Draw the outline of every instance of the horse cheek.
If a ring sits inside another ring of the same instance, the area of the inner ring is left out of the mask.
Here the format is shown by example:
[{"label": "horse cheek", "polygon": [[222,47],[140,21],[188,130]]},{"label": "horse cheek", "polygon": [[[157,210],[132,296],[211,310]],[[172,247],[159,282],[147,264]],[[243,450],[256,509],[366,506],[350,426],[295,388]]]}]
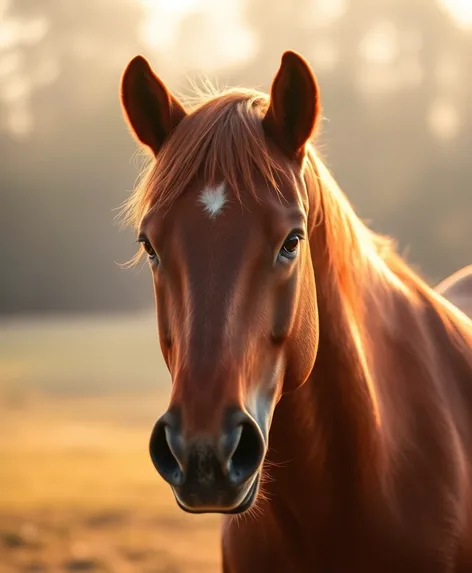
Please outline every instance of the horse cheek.
[{"label": "horse cheek", "polygon": [[293,326],[286,342],[286,368],[283,392],[289,392],[295,390],[303,385],[308,379],[314,367],[318,348],[319,336],[319,324],[317,303],[315,286],[313,281],[313,285],[302,284],[299,293]]}]

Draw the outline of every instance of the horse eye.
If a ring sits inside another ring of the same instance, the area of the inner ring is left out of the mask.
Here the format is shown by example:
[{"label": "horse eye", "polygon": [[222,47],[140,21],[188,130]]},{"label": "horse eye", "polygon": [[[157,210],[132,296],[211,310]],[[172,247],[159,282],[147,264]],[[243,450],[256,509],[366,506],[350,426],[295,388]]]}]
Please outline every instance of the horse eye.
[{"label": "horse eye", "polygon": [[286,258],[292,259],[297,255],[299,243],[301,238],[297,235],[290,235],[286,240],[281,248],[280,255]]},{"label": "horse eye", "polygon": [[157,256],[152,246],[148,240],[144,239],[140,241],[142,245],[150,260],[157,260]]}]

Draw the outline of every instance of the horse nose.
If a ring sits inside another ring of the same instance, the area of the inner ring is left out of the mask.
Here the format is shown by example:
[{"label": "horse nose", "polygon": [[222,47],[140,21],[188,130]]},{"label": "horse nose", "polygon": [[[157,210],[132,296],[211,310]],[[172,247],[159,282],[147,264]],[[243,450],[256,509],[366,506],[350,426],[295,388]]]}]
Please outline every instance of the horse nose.
[{"label": "horse nose", "polygon": [[167,411],[156,423],[152,432],[149,447],[152,462],[159,473],[169,484],[176,487],[183,483],[186,449],[184,446],[180,430],[180,416],[175,412]]},{"label": "horse nose", "polygon": [[239,486],[255,474],[261,464],[264,454],[264,441],[261,430],[252,418],[240,409],[232,409],[224,417],[220,433],[215,436],[204,434],[189,435],[184,439],[179,416],[174,412],[169,411],[157,421],[150,438],[150,453],[153,464],[164,480],[174,487],[180,486],[187,482],[205,481],[208,486],[212,480],[219,487],[226,482],[232,486]]},{"label": "horse nose", "polygon": [[253,419],[242,410],[237,409],[232,411],[227,414],[219,442],[219,448],[221,453],[220,458],[229,481],[234,485],[239,485],[249,479],[259,468],[263,460],[265,448],[263,435],[259,427]]}]

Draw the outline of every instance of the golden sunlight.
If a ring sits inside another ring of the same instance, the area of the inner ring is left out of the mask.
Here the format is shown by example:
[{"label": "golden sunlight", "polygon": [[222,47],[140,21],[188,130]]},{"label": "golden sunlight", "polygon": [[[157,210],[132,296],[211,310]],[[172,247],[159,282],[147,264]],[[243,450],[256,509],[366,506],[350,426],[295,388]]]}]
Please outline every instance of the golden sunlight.
[{"label": "golden sunlight", "polygon": [[243,9],[241,0],[180,0],[133,0],[140,4],[145,15],[145,21],[140,31],[142,39],[151,50],[162,53],[173,51],[181,69],[200,69],[207,73],[225,66],[236,65],[252,56],[256,48],[256,40],[254,34],[246,28],[243,18]]},{"label": "golden sunlight", "polygon": [[146,16],[146,20],[142,32],[143,39],[149,47],[159,49],[163,49],[169,47],[175,36],[176,27],[183,16],[201,8],[203,0],[137,0],[142,7]]},{"label": "golden sunlight", "polygon": [[472,0],[440,0],[440,2],[443,6],[449,13],[458,26],[472,29]]}]

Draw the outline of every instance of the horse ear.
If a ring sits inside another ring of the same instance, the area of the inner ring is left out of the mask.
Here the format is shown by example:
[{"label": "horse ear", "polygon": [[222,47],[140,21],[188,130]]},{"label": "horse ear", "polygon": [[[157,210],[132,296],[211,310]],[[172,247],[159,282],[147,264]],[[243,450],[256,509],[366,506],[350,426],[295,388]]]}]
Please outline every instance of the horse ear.
[{"label": "horse ear", "polygon": [[263,127],[266,134],[272,140],[291,158],[299,158],[303,154],[305,145],[313,133],[320,115],[319,90],[311,68],[307,61],[298,54],[292,51],[286,51],[282,57],[280,67],[274,79],[271,87],[269,107],[263,120]]},{"label": "horse ear", "polygon": [[140,142],[149,147],[152,151],[156,155],[164,142],[180,121],[187,115],[183,107],[169,91],[161,80],[156,76],[147,60],[142,56],[138,55],[130,61],[123,74],[121,82],[121,100],[125,115],[134,134]]}]

